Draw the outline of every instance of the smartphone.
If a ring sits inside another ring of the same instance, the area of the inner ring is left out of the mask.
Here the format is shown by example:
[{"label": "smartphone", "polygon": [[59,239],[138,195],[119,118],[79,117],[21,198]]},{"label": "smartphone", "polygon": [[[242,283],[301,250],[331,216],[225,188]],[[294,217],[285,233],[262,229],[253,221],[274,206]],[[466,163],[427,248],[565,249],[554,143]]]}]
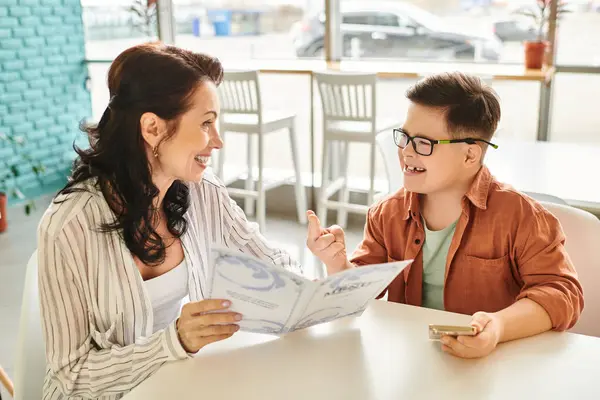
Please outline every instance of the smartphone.
[{"label": "smartphone", "polygon": [[437,325],[429,324],[429,340],[440,340],[442,336],[476,336],[477,332],[476,328],[472,326],[457,326],[441,325]]}]

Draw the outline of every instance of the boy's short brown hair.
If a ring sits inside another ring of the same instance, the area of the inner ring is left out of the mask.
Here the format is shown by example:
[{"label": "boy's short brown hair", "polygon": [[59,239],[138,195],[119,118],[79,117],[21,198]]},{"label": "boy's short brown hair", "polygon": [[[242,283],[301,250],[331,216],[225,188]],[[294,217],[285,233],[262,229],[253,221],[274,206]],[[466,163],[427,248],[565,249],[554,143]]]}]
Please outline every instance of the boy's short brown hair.
[{"label": "boy's short brown hair", "polygon": [[501,115],[499,98],[496,92],[478,77],[458,72],[451,72],[432,75],[420,81],[407,90],[406,96],[413,103],[425,106],[444,109],[449,132],[454,136],[459,137],[471,136],[475,135],[480,138],[490,140],[496,131]]}]

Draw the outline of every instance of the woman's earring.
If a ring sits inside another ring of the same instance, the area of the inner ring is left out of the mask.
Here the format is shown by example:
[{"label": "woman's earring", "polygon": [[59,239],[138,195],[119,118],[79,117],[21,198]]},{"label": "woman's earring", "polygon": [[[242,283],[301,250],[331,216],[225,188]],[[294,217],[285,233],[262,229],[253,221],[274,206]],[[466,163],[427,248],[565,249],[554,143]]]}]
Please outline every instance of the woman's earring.
[{"label": "woman's earring", "polygon": [[153,149],[153,154],[155,158],[158,158],[158,146],[155,146]]}]

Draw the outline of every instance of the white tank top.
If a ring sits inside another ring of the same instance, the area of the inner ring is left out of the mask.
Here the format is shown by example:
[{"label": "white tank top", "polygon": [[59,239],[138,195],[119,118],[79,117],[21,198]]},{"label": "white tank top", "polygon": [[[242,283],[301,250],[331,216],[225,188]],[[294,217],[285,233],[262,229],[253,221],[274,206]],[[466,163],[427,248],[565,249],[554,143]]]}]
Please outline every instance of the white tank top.
[{"label": "white tank top", "polygon": [[179,317],[182,306],[183,299],[189,295],[187,266],[185,260],[181,264],[164,274],[144,282],[146,290],[150,298],[153,309],[154,321],[153,328],[153,332],[156,332],[167,327],[168,325]]}]

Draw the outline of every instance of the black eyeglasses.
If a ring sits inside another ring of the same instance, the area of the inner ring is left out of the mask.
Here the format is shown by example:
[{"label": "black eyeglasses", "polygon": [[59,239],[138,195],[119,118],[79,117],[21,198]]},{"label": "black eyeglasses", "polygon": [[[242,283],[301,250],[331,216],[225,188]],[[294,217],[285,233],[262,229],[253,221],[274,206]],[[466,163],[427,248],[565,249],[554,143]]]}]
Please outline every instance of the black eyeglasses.
[{"label": "black eyeglasses", "polygon": [[461,143],[474,144],[477,142],[482,142],[487,144],[497,150],[498,146],[492,143],[482,139],[474,138],[439,140],[434,140],[417,136],[412,137],[401,129],[394,129],[393,132],[394,142],[399,148],[404,149],[411,142],[416,153],[423,156],[430,156],[433,151],[434,145],[439,144]]}]

